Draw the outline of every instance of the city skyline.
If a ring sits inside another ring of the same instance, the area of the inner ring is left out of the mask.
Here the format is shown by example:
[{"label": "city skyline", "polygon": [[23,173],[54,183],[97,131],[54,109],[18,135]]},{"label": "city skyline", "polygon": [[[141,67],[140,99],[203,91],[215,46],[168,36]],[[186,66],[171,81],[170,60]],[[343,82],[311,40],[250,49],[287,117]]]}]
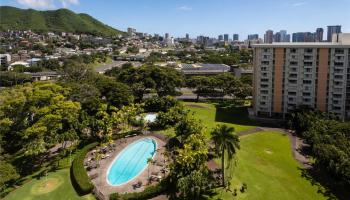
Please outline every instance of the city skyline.
[{"label": "city skyline", "polygon": [[[288,33],[301,32],[315,32],[317,27],[326,30],[327,26],[332,25],[342,25],[342,32],[350,32],[350,13],[347,11],[350,6],[350,0],[334,0],[331,5],[327,0],[318,1],[314,0],[296,1],[298,0],[286,0],[277,2],[272,0],[268,0],[263,2],[256,0],[245,2],[241,0],[235,1],[226,0],[212,1],[204,0],[206,1],[193,0],[189,1],[181,0],[172,1],[171,3],[157,0],[152,1],[140,1],[132,0],[127,2],[123,1],[114,1],[112,2],[104,0],[99,1],[65,0],[3,0],[0,4],[25,8],[30,8],[43,10],[50,9],[67,8],[79,13],[86,13],[115,28],[125,31],[130,27],[134,28],[138,31],[152,34],[156,33],[163,35],[168,32],[175,37],[184,37],[188,32],[191,38],[201,35],[203,35],[215,38],[219,35],[224,34],[229,34],[230,40],[235,32],[239,35],[240,40],[246,39],[249,34],[259,34],[259,38],[263,38],[266,30],[274,30],[274,32],[286,29]],[[274,10],[267,15],[263,12],[267,10]],[[329,16],[327,13],[333,13]],[[326,31],[323,36],[326,37]]]}]

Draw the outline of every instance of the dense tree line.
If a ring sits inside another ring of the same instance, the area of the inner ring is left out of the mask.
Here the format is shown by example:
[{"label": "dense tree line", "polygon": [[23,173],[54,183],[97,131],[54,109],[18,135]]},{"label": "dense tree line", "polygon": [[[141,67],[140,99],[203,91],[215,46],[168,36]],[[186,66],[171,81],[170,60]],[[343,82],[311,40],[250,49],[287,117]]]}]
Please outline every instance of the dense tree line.
[{"label": "dense tree line", "polygon": [[349,188],[350,184],[350,122],[340,122],[335,116],[316,111],[314,111],[307,109],[300,109],[291,114],[288,125],[310,145],[310,152],[315,161],[313,164],[314,170],[325,172],[331,180],[330,182],[336,185],[340,185],[344,188]]},{"label": "dense tree line", "polygon": [[214,76],[193,76],[186,80],[186,86],[190,88],[194,89],[194,93],[197,94],[197,101],[200,96],[205,97],[222,97],[226,95],[233,97],[235,99],[244,99],[252,95],[252,86],[243,79],[238,78],[233,75],[229,73],[225,73]]},{"label": "dense tree line", "polygon": [[177,89],[183,85],[183,75],[178,71],[174,69],[163,67],[159,67],[151,65],[147,65],[136,68],[130,64],[126,64],[119,68],[114,68],[106,72],[106,75],[114,77],[119,81],[128,85],[132,90],[135,98],[138,102],[142,100],[145,94],[155,91],[159,95],[157,96],[177,95]]}]

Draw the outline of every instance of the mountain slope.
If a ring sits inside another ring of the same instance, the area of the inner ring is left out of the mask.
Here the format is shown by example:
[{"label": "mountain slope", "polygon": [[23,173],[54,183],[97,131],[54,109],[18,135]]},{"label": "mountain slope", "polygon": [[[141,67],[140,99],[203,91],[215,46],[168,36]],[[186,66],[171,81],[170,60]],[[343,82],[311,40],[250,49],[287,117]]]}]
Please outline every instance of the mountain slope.
[{"label": "mountain slope", "polygon": [[124,33],[104,24],[90,16],[86,14],[77,14],[67,9],[63,9],[44,11],[39,11],[31,9],[21,9],[13,7],[5,6],[0,6],[0,30],[5,31],[9,29],[12,30],[29,30],[41,32],[46,32],[50,31],[55,32],[65,32],[82,33],[86,33],[98,35],[114,35]]}]

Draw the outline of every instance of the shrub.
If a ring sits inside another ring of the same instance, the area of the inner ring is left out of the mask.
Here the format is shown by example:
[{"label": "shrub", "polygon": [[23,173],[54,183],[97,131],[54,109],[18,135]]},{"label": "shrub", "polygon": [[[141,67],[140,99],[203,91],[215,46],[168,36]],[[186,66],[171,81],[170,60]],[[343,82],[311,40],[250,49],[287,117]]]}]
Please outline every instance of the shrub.
[{"label": "shrub", "polygon": [[170,126],[172,126],[178,123],[183,117],[187,115],[187,111],[185,111],[181,105],[176,105],[178,106],[173,107],[167,112],[159,112],[157,117],[154,123],[151,124],[151,128],[166,128]]},{"label": "shrub", "polygon": [[71,169],[71,178],[73,185],[79,194],[81,195],[90,194],[94,187],[84,167],[84,159],[86,155],[90,150],[98,145],[97,141],[88,145],[81,149],[79,153],[76,156],[72,164]]},{"label": "shrub", "polygon": [[126,200],[145,200],[150,199],[159,195],[163,193],[167,190],[168,180],[169,179],[164,179],[164,180],[159,183],[160,184],[150,186],[145,189],[144,191],[136,193],[128,193],[120,195],[121,194],[114,193],[110,195],[110,200],[117,200],[121,199]]}]

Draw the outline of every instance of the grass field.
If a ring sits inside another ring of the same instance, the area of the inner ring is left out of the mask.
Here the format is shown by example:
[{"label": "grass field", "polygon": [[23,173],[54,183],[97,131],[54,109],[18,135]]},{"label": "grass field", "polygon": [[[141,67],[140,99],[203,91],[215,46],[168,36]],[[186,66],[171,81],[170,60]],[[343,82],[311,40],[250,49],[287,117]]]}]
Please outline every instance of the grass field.
[{"label": "grass field", "polygon": [[236,132],[244,131],[250,129],[255,128],[255,123],[248,118],[248,113],[246,107],[237,107],[230,105],[211,104],[205,103],[200,103],[184,102],[185,108],[186,108],[193,112],[195,117],[201,120],[206,127],[206,131],[209,136],[210,131],[214,128],[219,124],[225,124],[229,126],[233,126]]},{"label": "grass field", "polygon": [[[246,183],[248,188],[245,193],[238,192],[238,196],[234,199],[243,200],[311,200],[326,199],[322,194],[318,193],[318,186],[312,186],[310,182],[301,176],[300,164],[293,158],[292,154],[291,145],[288,136],[278,132],[262,132],[241,137],[241,150],[237,153],[236,165],[230,169],[232,174],[231,185],[231,190],[239,189],[243,183]],[[194,113],[194,117],[200,119],[207,128],[207,132],[209,137],[209,131],[217,125],[222,123],[235,127],[236,132],[247,130],[254,128],[255,123],[248,118],[248,114],[245,107],[237,107],[214,104],[200,103],[191,103],[185,102],[184,105]],[[226,200],[230,200],[234,198],[230,192],[221,190],[215,198],[221,198]]]},{"label": "grass field", "polygon": [[[238,192],[237,199],[242,200],[275,200],[279,199],[288,200],[310,200],[327,199],[322,194],[318,193],[318,186],[312,186],[310,182],[301,176],[300,166],[298,162],[294,159],[292,155],[290,142],[288,136],[282,134],[278,132],[268,132],[267,131],[241,137],[241,149],[238,153],[236,166],[230,169],[233,177],[231,180],[231,191],[235,188],[239,191],[239,189],[243,183],[246,183],[248,188],[245,193]],[[219,197],[226,200],[233,199],[232,193],[222,190],[218,196]]]},{"label": "grass field", "polygon": [[72,185],[70,180],[69,169],[64,169],[54,172],[50,172],[46,179],[44,176],[40,179],[34,179],[7,195],[3,200],[93,200],[95,199],[93,195],[89,195],[81,197],[76,193]]}]

